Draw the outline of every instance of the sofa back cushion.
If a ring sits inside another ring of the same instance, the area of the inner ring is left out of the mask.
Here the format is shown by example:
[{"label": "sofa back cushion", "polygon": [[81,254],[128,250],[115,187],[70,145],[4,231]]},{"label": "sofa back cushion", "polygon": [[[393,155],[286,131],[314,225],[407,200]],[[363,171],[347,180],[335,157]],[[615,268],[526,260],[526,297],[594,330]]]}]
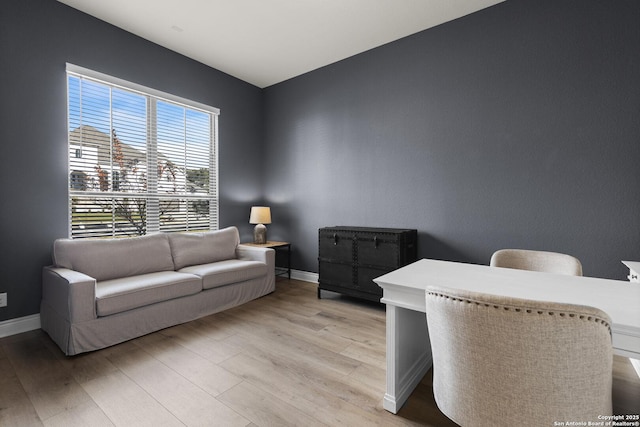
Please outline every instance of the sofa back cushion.
[{"label": "sofa back cushion", "polygon": [[215,231],[199,233],[173,233],[168,235],[174,264],[176,270],[189,266],[194,265],[211,263],[224,260],[232,259],[236,257],[236,249],[239,243],[239,233],[237,227],[229,227],[224,229]]},{"label": "sofa back cushion", "polygon": [[53,259],[55,265],[84,273],[100,281],[162,271],[169,271],[174,269],[173,261],[167,235],[163,234],[153,234],[145,236],[129,238],[97,239],[59,239],[54,242]]}]

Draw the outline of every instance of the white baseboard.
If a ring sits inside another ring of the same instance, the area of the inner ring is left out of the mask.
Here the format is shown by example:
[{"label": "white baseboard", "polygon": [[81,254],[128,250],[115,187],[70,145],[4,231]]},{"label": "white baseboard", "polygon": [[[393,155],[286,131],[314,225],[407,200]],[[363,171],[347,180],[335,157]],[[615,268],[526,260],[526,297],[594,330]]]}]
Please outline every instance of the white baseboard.
[{"label": "white baseboard", "polygon": [[305,271],[291,269],[291,278],[297,280],[309,282],[314,283],[318,283],[318,273],[314,273]]},{"label": "white baseboard", "polygon": [[4,321],[0,322],[0,338],[34,330],[41,329],[40,314],[36,314],[32,315],[19,318],[11,319]]}]

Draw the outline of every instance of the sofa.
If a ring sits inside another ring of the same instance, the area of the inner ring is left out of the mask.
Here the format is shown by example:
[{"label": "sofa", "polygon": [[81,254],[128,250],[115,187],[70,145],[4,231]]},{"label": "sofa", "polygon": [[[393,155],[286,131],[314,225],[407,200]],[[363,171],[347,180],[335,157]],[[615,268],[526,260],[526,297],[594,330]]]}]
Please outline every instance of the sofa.
[{"label": "sofa", "polygon": [[44,267],[42,280],[41,327],[53,339],[66,355],[73,355],[106,347],[159,330],[231,308],[275,291],[275,252],[271,249],[240,245],[238,229],[231,227],[220,230],[201,233],[162,233],[138,237],[105,239],[57,239],[53,246],[53,265]]}]

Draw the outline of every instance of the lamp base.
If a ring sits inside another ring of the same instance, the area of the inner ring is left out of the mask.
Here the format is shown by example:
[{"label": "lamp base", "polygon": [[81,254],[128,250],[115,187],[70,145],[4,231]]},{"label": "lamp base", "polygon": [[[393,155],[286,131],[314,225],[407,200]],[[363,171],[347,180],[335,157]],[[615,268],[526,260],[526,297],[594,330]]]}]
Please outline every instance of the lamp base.
[{"label": "lamp base", "polygon": [[263,244],[267,243],[267,229],[265,225],[261,224],[257,224],[254,229],[254,243],[257,244]]}]

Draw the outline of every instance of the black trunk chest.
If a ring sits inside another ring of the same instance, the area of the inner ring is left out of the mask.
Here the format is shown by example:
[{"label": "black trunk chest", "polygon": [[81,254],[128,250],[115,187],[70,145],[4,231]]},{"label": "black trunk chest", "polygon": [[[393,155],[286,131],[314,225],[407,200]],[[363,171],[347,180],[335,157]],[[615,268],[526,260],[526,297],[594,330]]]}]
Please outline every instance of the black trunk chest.
[{"label": "black trunk chest", "polygon": [[318,299],[321,295],[321,290],[327,290],[337,292],[346,295],[374,301],[379,301],[382,295],[382,290],[372,279],[415,261],[417,257],[417,229],[377,228],[342,226],[319,228],[319,276]]}]

